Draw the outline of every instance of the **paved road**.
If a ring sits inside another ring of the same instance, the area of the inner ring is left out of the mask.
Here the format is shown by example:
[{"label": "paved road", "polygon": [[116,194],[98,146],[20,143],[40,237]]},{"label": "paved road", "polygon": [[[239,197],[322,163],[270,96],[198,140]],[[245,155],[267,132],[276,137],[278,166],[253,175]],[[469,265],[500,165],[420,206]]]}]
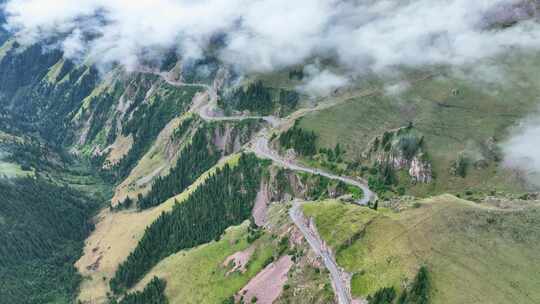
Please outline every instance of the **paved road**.
[{"label": "paved road", "polygon": [[302,233],[310,246],[315,253],[322,258],[325,266],[330,273],[332,284],[339,304],[352,304],[352,299],[349,287],[349,282],[347,279],[348,274],[343,272],[338,266],[332,253],[324,244],[316,231],[308,226],[302,212],[300,203],[294,202],[292,207],[289,211],[289,216]]},{"label": "paved road", "polygon": [[[333,106],[335,103],[324,103],[320,104],[316,107],[298,110],[285,119],[281,119],[273,116],[224,116],[219,111],[215,111],[218,97],[217,90],[218,85],[214,84],[213,86],[197,83],[193,83],[189,84],[178,81],[171,80],[168,73],[156,72],[151,72],[159,76],[172,86],[194,86],[206,88],[206,93],[209,96],[202,96],[201,100],[196,101],[192,109],[198,113],[201,118],[207,121],[238,121],[248,119],[261,119],[266,121],[275,129],[285,128],[299,118],[310,112],[319,110]],[[338,266],[332,253],[324,244],[315,229],[310,228],[307,224],[300,207],[300,203],[295,202],[289,212],[290,217],[294,223],[300,230],[315,253],[322,258],[326,268],[329,270],[334,290],[340,304],[352,304],[352,299],[350,289],[350,282],[347,278],[348,274],[342,271]],[[269,159],[281,166],[292,170],[305,172],[323,176],[334,180],[338,180],[350,185],[358,187],[363,190],[363,197],[354,203],[361,205],[366,205],[372,200],[376,199],[376,196],[365,183],[349,177],[336,175],[316,168],[307,167],[290,160],[284,158],[275,151],[270,148],[266,130],[262,130],[254,139],[250,144],[248,148],[261,158]],[[370,95],[376,93],[372,91],[365,91],[363,95]]]},{"label": "paved road", "polygon": [[[186,85],[203,87],[207,89],[206,93],[208,97],[206,102],[203,100],[197,103],[194,107],[201,118],[207,121],[239,121],[247,119],[261,119],[267,121],[273,128],[278,129],[282,126],[290,123],[309,112],[323,109],[332,106],[332,103],[323,103],[313,108],[301,109],[291,114],[289,117],[282,119],[272,116],[246,116],[242,115],[232,116],[223,116],[223,114],[213,110],[216,108],[218,96],[217,91],[218,84],[212,86],[200,83],[195,83],[187,84],[181,81],[177,81],[171,80],[168,73],[160,72],[151,72],[158,75],[168,83],[174,86],[186,86]],[[255,141],[251,145],[251,150],[260,157],[270,159],[275,163],[295,171],[301,171],[326,177],[330,179],[342,181],[347,184],[355,186],[362,189],[364,196],[355,202],[359,205],[366,205],[371,201],[376,199],[376,195],[372,192],[364,181],[360,181],[349,177],[336,175],[319,169],[307,167],[286,159],[270,148],[268,139],[265,135],[266,130],[264,130],[255,137]],[[362,94],[366,96],[374,93],[374,91],[368,90]]]},{"label": "paved road", "polygon": [[254,142],[250,148],[254,153],[260,157],[270,159],[275,163],[286,168],[297,171],[301,171],[326,177],[330,179],[342,181],[347,184],[361,188],[364,194],[361,199],[357,200],[356,203],[360,205],[367,205],[372,200],[376,198],[376,196],[365,183],[359,181],[348,177],[335,175],[316,168],[311,168],[298,164],[293,161],[285,159],[269,147],[269,142],[266,136],[262,134],[256,137]]},{"label": "paved road", "polygon": [[196,105],[196,111],[203,120],[210,121],[239,121],[249,119],[258,119],[265,120],[273,126],[279,125],[279,118],[272,116],[255,116],[241,115],[225,116],[217,110],[217,103],[218,97],[216,84],[210,85],[203,83],[188,83],[178,80],[173,80],[168,72],[158,72],[150,70],[144,70],[144,72],[159,76],[170,85],[177,87],[189,86],[194,87],[200,87],[206,89],[205,93],[208,97],[206,102]]}]

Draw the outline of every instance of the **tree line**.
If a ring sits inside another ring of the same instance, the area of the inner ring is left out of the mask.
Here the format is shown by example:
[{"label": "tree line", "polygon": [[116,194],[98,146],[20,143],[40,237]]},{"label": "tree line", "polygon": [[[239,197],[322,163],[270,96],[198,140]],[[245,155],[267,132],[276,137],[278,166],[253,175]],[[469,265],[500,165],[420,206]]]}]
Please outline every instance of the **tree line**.
[{"label": "tree line", "polygon": [[139,209],[144,209],[155,206],[161,203],[165,200],[175,195],[180,193],[190,185],[203,173],[212,167],[220,159],[221,154],[215,146],[209,143],[207,129],[201,127],[195,134],[192,139],[191,144],[186,147],[181,153],[175,165],[167,176],[163,177],[159,177],[155,180],[149,193],[143,197],[141,195],[137,201]]},{"label": "tree line", "polygon": [[281,134],[279,138],[279,142],[281,146],[288,149],[293,148],[297,152],[305,156],[311,156],[317,153],[316,144],[317,135],[312,131],[306,131],[299,127],[296,121],[294,126],[285,132]]},{"label": "tree line", "polygon": [[[51,144],[59,145],[65,142],[69,131],[66,127],[70,121],[69,117],[80,107],[83,99],[91,93],[99,80],[98,70],[85,65],[77,66],[69,60],[62,58],[62,53],[58,51],[45,51],[41,45],[22,46],[15,41],[12,47],[7,47],[4,55],[0,61],[0,106],[5,114],[0,121],[0,126],[13,133],[17,130],[27,134],[36,133]],[[52,67],[61,61],[61,65],[57,67],[56,79],[50,82],[48,74]]]},{"label": "tree line", "polygon": [[[297,92],[284,89],[276,89],[265,86],[261,80],[251,83],[245,88],[241,87],[234,90],[230,97],[226,98],[236,109],[242,111],[247,110],[265,115],[272,113],[277,105],[281,106],[282,112],[292,109],[296,107],[300,97]],[[227,106],[221,101],[221,106]]]},{"label": "tree line", "polygon": [[111,290],[117,294],[131,287],[136,283],[154,266],[162,259],[180,250],[193,247],[219,238],[227,227],[239,224],[251,216],[251,212],[259,185],[263,163],[251,154],[243,154],[240,158],[238,164],[233,167],[226,165],[210,176],[207,181],[192,193],[184,202],[175,204],[171,212],[164,213],[149,227],[135,249],[119,267],[110,283]]},{"label": "tree line", "polygon": [[166,283],[164,280],[157,277],[154,277],[145,287],[143,291],[137,291],[130,293],[126,294],[119,302],[113,299],[108,303],[112,304],[168,304],[169,302],[164,294]]},{"label": "tree line", "polygon": [[0,205],[0,287],[0,298],[2,303],[71,303],[81,280],[80,276],[73,265],[81,254],[85,239],[93,227],[91,217],[97,208],[97,203],[71,188],[50,183],[39,177],[34,179],[30,178],[0,181],[0,191],[2,199]]},{"label": "tree line", "polygon": [[128,176],[131,170],[139,160],[150,148],[160,132],[173,118],[185,112],[190,103],[192,98],[198,89],[190,87],[180,88],[182,89],[165,87],[161,93],[153,96],[152,102],[141,104],[133,114],[130,120],[125,123],[122,133],[126,136],[132,134],[134,139],[133,145],[126,156],[111,170],[116,173],[117,179],[123,179]]},{"label": "tree line", "polygon": [[429,298],[430,286],[428,271],[426,267],[422,266],[419,270],[412,283],[406,288],[402,292],[398,298],[397,293],[394,287],[389,287],[381,288],[372,295],[367,298],[369,304],[430,304]]}]

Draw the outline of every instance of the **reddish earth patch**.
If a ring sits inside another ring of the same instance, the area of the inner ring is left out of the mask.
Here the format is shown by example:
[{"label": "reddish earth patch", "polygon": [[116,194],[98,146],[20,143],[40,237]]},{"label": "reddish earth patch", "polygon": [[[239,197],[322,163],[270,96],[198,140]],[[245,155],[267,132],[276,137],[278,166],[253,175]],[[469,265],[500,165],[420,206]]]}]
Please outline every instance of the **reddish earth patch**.
[{"label": "reddish earth patch", "polygon": [[232,268],[225,274],[228,275],[236,271],[245,272],[246,270],[247,263],[248,263],[256,247],[252,246],[242,251],[237,252],[230,256],[226,258],[226,259],[223,263],[223,267],[227,267],[232,264]]},{"label": "reddish earth patch", "polygon": [[298,229],[296,226],[292,226],[288,231],[288,233],[290,236],[290,243],[295,246],[299,246],[303,244],[304,238],[303,234]]},{"label": "reddish earth patch", "polygon": [[[258,304],[271,304],[279,297],[288,278],[288,273],[293,264],[291,256],[283,256],[277,261],[268,265],[251,280],[239,293],[239,295],[243,295],[244,303],[250,303],[255,296]],[[238,299],[241,296],[237,296]]]},{"label": "reddish earth patch", "polygon": [[256,225],[260,227],[265,225],[267,221],[267,216],[268,218],[267,212],[269,201],[269,192],[267,183],[262,183],[259,191],[257,194],[255,204],[252,213]]}]

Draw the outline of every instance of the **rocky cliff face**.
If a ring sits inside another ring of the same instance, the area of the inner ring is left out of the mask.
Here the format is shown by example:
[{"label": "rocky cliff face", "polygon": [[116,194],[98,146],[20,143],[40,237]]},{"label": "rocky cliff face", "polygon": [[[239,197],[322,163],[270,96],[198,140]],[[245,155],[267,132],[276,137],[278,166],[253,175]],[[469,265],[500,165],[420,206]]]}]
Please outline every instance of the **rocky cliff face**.
[{"label": "rocky cliff face", "polygon": [[225,155],[226,155],[240,151],[243,145],[250,140],[252,134],[258,130],[260,126],[256,121],[244,121],[240,122],[225,122],[215,126],[212,136],[212,143]]},{"label": "rocky cliff face", "polygon": [[382,137],[378,137],[372,142],[371,147],[367,155],[368,158],[373,160],[378,165],[386,164],[395,170],[407,170],[413,182],[420,183],[429,183],[433,180],[432,173],[432,167],[426,152],[424,151],[423,142],[423,137],[411,126],[385,132]]},{"label": "rocky cliff face", "polygon": [[416,156],[411,160],[409,168],[409,174],[416,182],[425,183],[430,183],[432,180],[432,169],[430,163],[422,159],[422,155],[418,155],[420,156]]},{"label": "rocky cliff face", "polygon": [[349,193],[346,185],[342,183],[334,181],[322,176],[309,174],[305,174],[278,167],[271,167],[268,175],[266,179],[268,196],[270,201],[288,201],[297,198],[309,201],[325,198],[337,198]]}]

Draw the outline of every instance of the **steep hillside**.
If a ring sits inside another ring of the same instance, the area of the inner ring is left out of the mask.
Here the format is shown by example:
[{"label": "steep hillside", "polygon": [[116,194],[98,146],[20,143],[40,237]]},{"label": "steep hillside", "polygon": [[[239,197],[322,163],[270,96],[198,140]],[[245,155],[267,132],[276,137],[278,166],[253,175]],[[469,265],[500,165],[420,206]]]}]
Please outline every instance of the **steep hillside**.
[{"label": "steep hillside", "polygon": [[[527,186],[512,178],[513,174],[500,166],[501,155],[498,146],[507,136],[509,127],[518,123],[531,112],[537,111],[540,94],[537,73],[540,63],[537,53],[517,53],[478,65],[494,64],[495,74],[485,75],[480,68],[471,67],[465,68],[463,73],[444,69],[436,69],[407,73],[395,79],[375,79],[370,82],[360,83],[360,87],[350,89],[342,103],[324,111],[308,114],[298,125],[309,132],[314,131],[317,137],[317,148],[334,149],[338,143],[345,152],[344,159],[353,166],[357,161],[366,166],[372,164],[364,158],[371,147],[372,141],[377,137],[381,138],[385,132],[411,124],[422,134],[424,149],[432,163],[434,182],[427,184],[421,183],[411,184],[408,180],[405,184],[411,194],[421,195],[434,194],[449,191],[459,191],[464,188],[473,188],[487,191],[492,190],[519,191]],[[465,168],[462,176],[453,173],[453,165],[463,159]],[[377,91],[374,95],[366,97],[354,97],[369,88]],[[348,174],[362,174],[359,167]],[[338,100],[343,97],[335,96],[329,98]]]},{"label": "steep hillside", "polygon": [[216,166],[200,176],[189,188],[182,193],[165,201],[157,207],[139,212],[132,210],[111,211],[109,207],[101,211],[96,218],[96,228],[86,241],[84,253],[75,265],[85,279],[81,285],[79,300],[93,302],[104,302],[109,289],[108,282],[113,276],[121,262],[133,251],[144,234],[147,227],[153,223],[163,212],[170,212],[176,202],[181,203],[189,197],[192,192],[200,187],[210,175],[214,173],[216,169],[222,167],[226,164],[233,166],[237,163],[239,156],[235,155],[225,159]]},{"label": "steep hillside", "polygon": [[18,136],[3,132],[0,136],[0,191],[2,199],[0,206],[0,265],[0,283],[3,287],[0,296],[4,303],[73,303],[82,278],[73,265],[82,252],[84,241],[93,229],[92,217],[101,205],[110,190],[110,186],[103,182],[84,160],[75,158],[29,136]]},{"label": "steep hillside", "polygon": [[95,201],[81,196],[78,192],[51,184],[40,178],[36,180],[24,179],[8,182],[0,180],[0,193],[2,193],[2,203],[0,207],[0,244],[0,282],[3,287],[0,293],[0,298],[7,303],[72,303],[81,278],[73,266],[74,261],[81,252],[83,242],[92,227],[90,218],[97,205]]},{"label": "steep hillside", "polygon": [[[280,287],[284,288],[282,295],[278,286],[257,287],[256,293],[278,295],[278,303],[330,303],[333,299],[329,280],[314,256],[309,251],[306,245],[300,238],[287,217],[286,206],[281,204],[271,206],[270,215],[270,228],[262,229],[252,226],[246,221],[242,225],[229,228],[221,239],[189,250],[181,251],[165,259],[153,268],[135,288],[140,290],[155,276],[166,279],[167,285],[165,292],[170,303],[225,303],[234,296],[243,295],[239,290],[259,273],[270,267],[284,255],[293,255],[293,264],[285,284]],[[273,284],[277,277],[269,281],[262,281],[261,284]],[[198,273],[195,277],[187,276],[188,273]],[[249,302],[250,298],[245,297],[244,301]]]},{"label": "steep hillside", "polygon": [[[540,101],[540,53],[536,34],[539,6],[532,1],[499,1],[501,6],[463,1],[359,1],[272,2],[191,3],[163,1],[112,6],[109,2],[57,3],[59,9],[47,17],[31,1],[0,1],[0,11],[7,10],[10,34],[0,29],[0,204],[0,303],[169,304],[183,303],[234,304],[323,304],[540,303],[540,224],[540,196],[523,171],[535,166],[536,131],[520,149],[529,150],[524,170],[504,162],[508,141],[519,127],[537,126],[525,119],[537,114]],[[172,15],[175,28],[189,23],[189,29],[173,30],[167,25]],[[422,17],[421,22],[405,27],[414,14]],[[157,11],[159,19],[144,19]],[[275,5],[280,13],[271,17]]]},{"label": "steep hillside", "polygon": [[411,201],[400,206],[401,211],[397,212],[383,208],[376,211],[331,202],[311,203],[304,206],[305,214],[313,217],[321,234],[336,253],[338,263],[352,274],[352,295],[366,297],[385,287],[392,287],[399,292],[413,279],[421,265],[428,269],[430,284],[429,303],[505,303],[509,301],[517,303],[533,303],[539,300],[537,259],[538,241],[538,201],[487,201],[480,204],[460,199],[450,195],[443,195],[420,201]]}]

